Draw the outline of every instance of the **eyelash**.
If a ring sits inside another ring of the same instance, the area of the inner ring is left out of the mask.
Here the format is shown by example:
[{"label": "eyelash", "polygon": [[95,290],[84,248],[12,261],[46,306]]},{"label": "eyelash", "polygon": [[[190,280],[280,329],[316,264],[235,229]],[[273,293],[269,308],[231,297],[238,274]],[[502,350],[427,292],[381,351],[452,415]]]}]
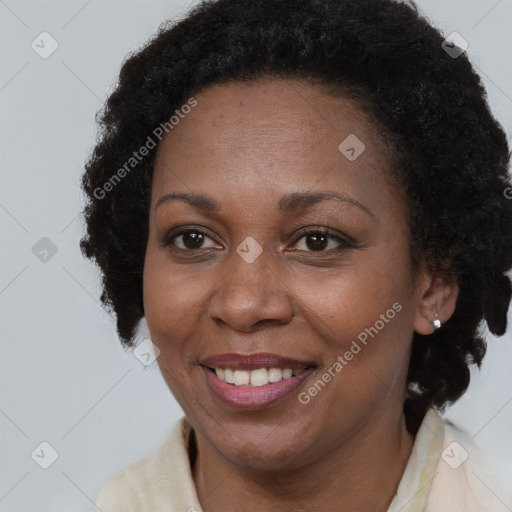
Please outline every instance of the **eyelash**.
[{"label": "eyelash", "polygon": [[[294,245],[298,243],[301,239],[306,237],[309,235],[321,235],[326,237],[339,243],[341,245],[335,249],[316,251],[306,251],[296,250],[299,252],[308,252],[320,254],[329,254],[336,251],[340,251],[346,249],[356,248],[356,243],[352,238],[332,233],[329,229],[322,226],[317,226],[317,227],[301,231],[297,235]],[[173,240],[182,235],[188,233],[199,233],[212,240],[215,241],[208,233],[202,229],[194,228],[184,228],[174,232],[169,233],[163,240],[161,244],[165,247],[170,247],[175,250],[192,253],[203,248],[193,249],[183,249],[173,245]]]},{"label": "eyelash", "polygon": [[298,243],[298,241],[310,235],[321,235],[329,239],[334,240],[340,244],[340,246],[334,249],[318,251],[306,251],[304,252],[321,253],[331,253],[336,251],[340,251],[346,249],[351,249],[356,248],[356,242],[351,238],[346,235],[336,234],[332,233],[328,228],[321,226],[317,226],[314,228],[309,228],[299,232],[295,241],[294,244]]}]

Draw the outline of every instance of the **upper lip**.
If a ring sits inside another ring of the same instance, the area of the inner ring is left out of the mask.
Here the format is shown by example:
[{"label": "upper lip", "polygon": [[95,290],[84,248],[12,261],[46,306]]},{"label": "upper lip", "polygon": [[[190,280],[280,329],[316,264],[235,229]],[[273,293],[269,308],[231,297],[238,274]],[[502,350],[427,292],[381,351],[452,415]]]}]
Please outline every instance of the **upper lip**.
[{"label": "upper lip", "polygon": [[315,366],[314,362],[282,356],[277,354],[267,353],[244,354],[230,353],[223,353],[210,356],[202,360],[200,364],[212,368],[229,368],[248,371],[261,368],[280,368],[301,369],[310,366]]}]

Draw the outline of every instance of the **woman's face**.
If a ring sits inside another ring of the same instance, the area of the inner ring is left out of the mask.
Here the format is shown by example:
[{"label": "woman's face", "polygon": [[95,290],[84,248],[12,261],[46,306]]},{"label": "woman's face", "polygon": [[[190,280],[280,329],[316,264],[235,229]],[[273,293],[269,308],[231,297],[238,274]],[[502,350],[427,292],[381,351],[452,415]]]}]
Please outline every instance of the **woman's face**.
[{"label": "woman's face", "polygon": [[[411,269],[407,213],[403,199],[390,179],[390,159],[378,138],[377,126],[350,100],[325,96],[320,88],[303,82],[265,79],[251,84],[232,83],[212,86],[195,96],[197,103],[160,143],[154,171],[149,234],[144,270],[144,300],[146,320],[154,343],[161,352],[157,362],[169,387],[195,429],[221,457],[235,464],[266,469],[292,468],[312,461],[378,424],[397,425],[401,419],[412,333],[418,320],[421,288]],[[218,377],[211,368],[221,368]]]}]

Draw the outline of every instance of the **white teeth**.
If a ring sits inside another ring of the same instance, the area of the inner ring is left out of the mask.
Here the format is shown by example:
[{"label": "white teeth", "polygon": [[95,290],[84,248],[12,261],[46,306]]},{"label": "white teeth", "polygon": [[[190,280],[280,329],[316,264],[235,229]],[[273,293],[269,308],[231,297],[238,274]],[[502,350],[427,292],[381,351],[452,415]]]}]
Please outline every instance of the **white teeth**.
[{"label": "white teeth", "polygon": [[225,369],[224,372],[224,380],[229,383],[234,385],[233,370],[229,369]]},{"label": "white teeth", "polygon": [[270,368],[268,374],[269,372],[269,382],[277,382],[281,380],[283,375],[282,369],[278,368]]},{"label": "white teeth", "polygon": [[277,382],[283,379],[288,379],[294,376],[300,375],[307,368],[303,368],[294,370],[287,368],[283,369],[279,368],[261,368],[250,371],[215,368],[215,373],[219,379],[231,384],[238,386],[246,386],[257,387]]},{"label": "white teeth", "polygon": [[239,386],[242,385],[248,385],[250,380],[250,376],[249,372],[245,371],[238,370],[234,370],[233,374],[234,384]]},{"label": "white teeth", "polygon": [[266,368],[262,368],[260,369],[254,370],[250,372],[250,381],[252,386],[260,386],[268,384],[269,380],[269,373]]},{"label": "white teeth", "polygon": [[293,371],[292,370],[287,368],[283,370],[283,378],[286,379],[291,378],[293,373]]}]

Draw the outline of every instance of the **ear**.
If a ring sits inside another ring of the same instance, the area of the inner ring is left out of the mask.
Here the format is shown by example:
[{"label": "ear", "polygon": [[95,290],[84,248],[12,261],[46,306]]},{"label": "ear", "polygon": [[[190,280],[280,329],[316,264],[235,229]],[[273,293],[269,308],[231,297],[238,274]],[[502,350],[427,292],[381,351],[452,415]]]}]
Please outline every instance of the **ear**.
[{"label": "ear", "polygon": [[418,299],[413,327],[416,332],[423,335],[428,335],[433,333],[435,329],[433,323],[437,312],[441,325],[451,317],[455,310],[457,300],[459,291],[459,287],[455,278],[449,279],[436,275],[426,273],[423,277],[418,288]]}]

